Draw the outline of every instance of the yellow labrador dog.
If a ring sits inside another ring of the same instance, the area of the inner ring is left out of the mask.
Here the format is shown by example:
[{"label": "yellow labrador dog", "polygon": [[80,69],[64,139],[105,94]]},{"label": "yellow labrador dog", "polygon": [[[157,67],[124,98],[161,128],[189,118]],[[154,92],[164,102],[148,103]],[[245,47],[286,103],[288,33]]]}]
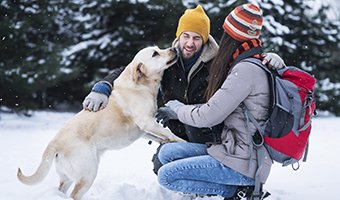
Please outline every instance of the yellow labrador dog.
[{"label": "yellow labrador dog", "polygon": [[142,136],[152,139],[158,142],[183,141],[168,130],[164,128],[155,121],[154,115],[157,108],[156,104],[157,94],[164,70],[176,62],[177,58],[175,50],[171,48],[162,50],[157,47],[148,47],[138,52],[132,61],[114,82],[114,89],[111,94],[107,107],[99,112],[92,112],[83,110],[77,114],[65,125],[48,145],[43,154],[41,163],[36,172],[30,176],[24,176],[19,167],[17,174],[18,179],[23,183],[29,185],[38,183],[42,181],[48,173],[54,160],[55,160],[56,170],[60,177],[60,181],[59,190],[66,193],[73,182],[75,183],[71,196],[74,200],[79,200],[89,189],[96,177],[100,156],[105,150],[112,149],[119,149],[129,145]]}]

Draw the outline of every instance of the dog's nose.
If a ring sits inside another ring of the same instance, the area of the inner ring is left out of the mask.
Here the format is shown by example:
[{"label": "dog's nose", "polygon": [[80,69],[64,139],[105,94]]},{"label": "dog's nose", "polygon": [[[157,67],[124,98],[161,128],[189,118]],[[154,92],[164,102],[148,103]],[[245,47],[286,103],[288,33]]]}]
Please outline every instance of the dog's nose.
[{"label": "dog's nose", "polygon": [[177,52],[176,48],[170,48],[170,51],[175,52],[173,53],[177,54]]}]

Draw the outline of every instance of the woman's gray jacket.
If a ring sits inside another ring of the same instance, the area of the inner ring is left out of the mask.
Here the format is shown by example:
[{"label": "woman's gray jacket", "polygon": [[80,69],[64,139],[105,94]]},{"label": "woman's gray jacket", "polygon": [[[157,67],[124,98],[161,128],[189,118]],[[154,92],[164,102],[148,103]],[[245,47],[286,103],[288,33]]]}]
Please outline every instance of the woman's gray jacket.
[{"label": "woman's gray jacket", "polygon": [[[208,153],[223,164],[235,170],[248,177],[255,178],[255,174],[257,169],[257,156],[255,147],[252,144],[252,136],[257,130],[251,122],[247,123],[241,102],[245,105],[259,123],[264,123],[268,116],[269,98],[269,86],[266,72],[258,66],[248,62],[240,62],[234,66],[229,75],[220,88],[206,104],[192,105],[182,106],[178,111],[178,116],[180,121],[189,125],[197,127],[212,127],[224,121],[224,128],[222,134],[222,143],[211,145],[208,149]],[[272,163],[267,151],[265,151],[265,158],[262,172],[260,175],[260,180],[263,184],[268,177]]]}]

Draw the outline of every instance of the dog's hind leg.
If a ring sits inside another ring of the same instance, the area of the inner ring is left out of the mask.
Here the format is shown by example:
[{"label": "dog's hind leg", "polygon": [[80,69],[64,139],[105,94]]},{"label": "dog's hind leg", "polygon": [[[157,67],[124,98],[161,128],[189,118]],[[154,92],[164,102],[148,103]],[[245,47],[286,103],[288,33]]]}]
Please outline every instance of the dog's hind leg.
[{"label": "dog's hind leg", "polygon": [[63,174],[59,174],[60,178],[60,182],[58,190],[66,194],[68,190],[72,183],[72,182],[67,176]]},{"label": "dog's hind leg", "polygon": [[77,150],[68,158],[72,164],[72,175],[74,175],[72,179],[75,183],[75,185],[71,194],[71,197],[76,200],[77,200],[81,199],[84,194],[89,190],[94,181],[97,174],[98,169],[99,157],[96,150],[93,146],[87,145],[79,145],[78,147],[77,145]]},{"label": "dog's hind leg", "polygon": [[82,178],[78,181],[75,184],[75,186],[71,194],[71,198],[73,198],[75,200],[80,200],[82,197],[89,189],[93,183],[96,176],[96,174],[94,175],[87,175],[87,176]]},{"label": "dog's hind leg", "polygon": [[55,163],[56,169],[57,174],[59,175],[60,181],[59,185],[58,190],[66,194],[73,181],[72,180],[67,172],[68,172],[68,168],[70,165],[68,164],[66,157],[64,156],[65,155],[60,153],[56,155]]}]

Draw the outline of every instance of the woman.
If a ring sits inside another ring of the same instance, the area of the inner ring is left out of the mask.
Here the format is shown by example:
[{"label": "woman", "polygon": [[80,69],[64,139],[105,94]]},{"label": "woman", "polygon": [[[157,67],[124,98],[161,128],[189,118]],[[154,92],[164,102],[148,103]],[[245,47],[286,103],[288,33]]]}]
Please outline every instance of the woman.
[{"label": "woman", "polygon": [[[251,123],[247,123],[242,105],[246,106],[259,123],[263,123],[268,116],[269,98],[269,87],[265,71],[250,62],[241,62],[233,63],[241,53],[262,46],[259,38],[263,20],[261,9],[254,4],[245,4],[236,8],[227,16],[223,25],[224,33],[220,42],[220,48],[212,64],[209,78],[209,82],[206,92],[207,103],[198,105],[185,105],[177,101],[169,101],[165,108],[159,110],[172,118],[177,117],[182,122],[191,126],[200,127],[212,127],[222,122],[224,126],[220,142],[209,145],[192,143],[172,143],[164,144],[160,150],[158,157],[163,165],[158,172],[158,180],[161,185],[171,190],[202,195],[210,194],[223,196],[227,199],[240,199],[242,195],[251,196],[257,170],[257,152],[252,143],[252,136],[257,130]],[[262,169],[258,175],[262,184],[265,182],[269,174],[272,162],[266,149]],[[261,55],[257,54],[252,56],[261,60]]]}]

